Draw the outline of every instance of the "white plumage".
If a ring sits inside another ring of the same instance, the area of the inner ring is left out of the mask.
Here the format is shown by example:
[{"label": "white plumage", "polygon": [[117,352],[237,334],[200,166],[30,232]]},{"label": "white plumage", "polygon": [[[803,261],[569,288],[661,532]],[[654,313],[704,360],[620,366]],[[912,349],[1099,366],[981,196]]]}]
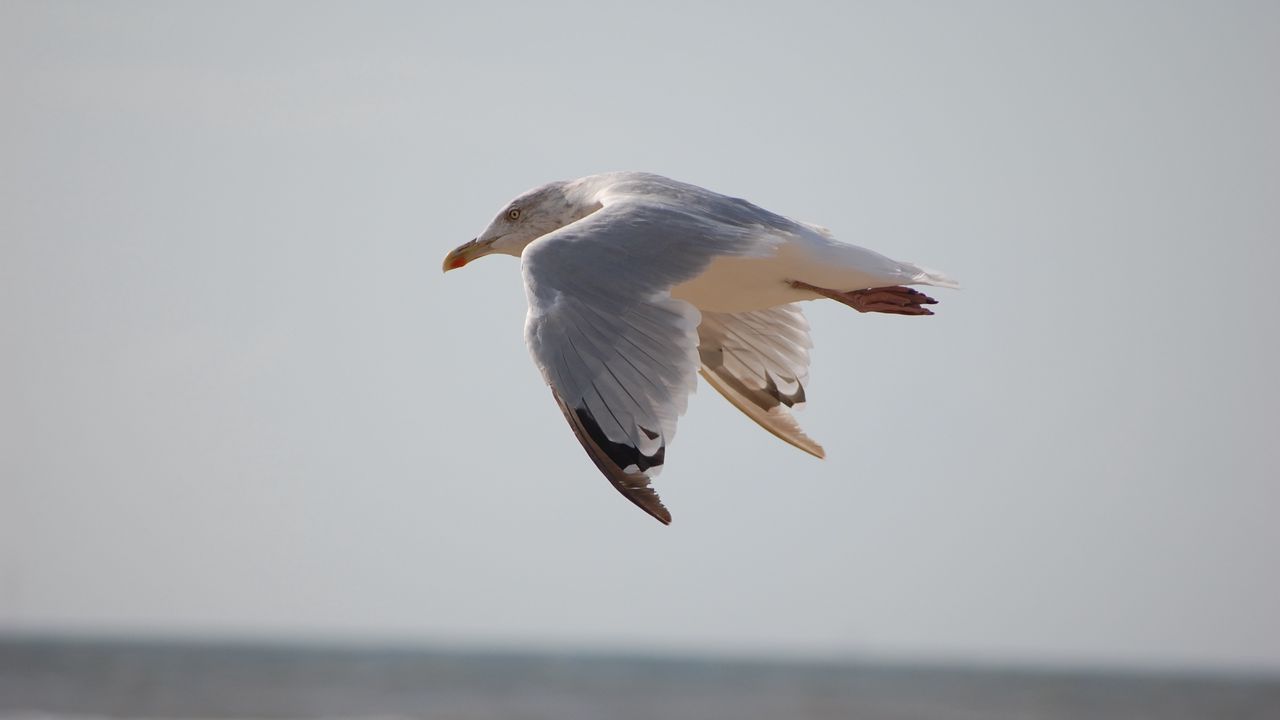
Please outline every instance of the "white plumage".
[{"label": "white plumage", "polygon": [[789,411],[805,401],[810,343],[807,323],[797,302],[828,297],[862,310],[903,314],[931,314],[924,306],[935,301],[903,285],[920,284],[954,287],[943,275],[835,240],[827,230],[779,216],[753,204],[653,174],[621,172],[547,184],[509,202],[480,236],[452,251],[445,260],[446,271],[493,252],[521,256],[529,310],[525,332],[530,351],[572,428],[598,467],[625,496],[665,524],[671,517],[649,484],[660,470],[698,373],[742,411],[778,437],[820,458],[824,450],[802,432]]}]

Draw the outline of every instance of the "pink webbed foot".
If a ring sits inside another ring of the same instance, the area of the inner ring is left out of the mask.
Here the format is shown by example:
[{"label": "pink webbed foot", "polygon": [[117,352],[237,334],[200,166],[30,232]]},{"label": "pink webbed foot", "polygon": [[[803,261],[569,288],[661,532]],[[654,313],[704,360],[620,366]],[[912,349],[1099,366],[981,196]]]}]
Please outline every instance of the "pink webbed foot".
[{"label": "pink webbed foot", "polygon": [[851,307],[861,312],[874,312],[905,315],[933,315],[932,311],[923,305],[936,305],[937,301],[921,292],[905,286],[892,286],[850,291],[842,291],[819,287],[798,281],[792,281],[791,285],[796,288],[811,291]]}]

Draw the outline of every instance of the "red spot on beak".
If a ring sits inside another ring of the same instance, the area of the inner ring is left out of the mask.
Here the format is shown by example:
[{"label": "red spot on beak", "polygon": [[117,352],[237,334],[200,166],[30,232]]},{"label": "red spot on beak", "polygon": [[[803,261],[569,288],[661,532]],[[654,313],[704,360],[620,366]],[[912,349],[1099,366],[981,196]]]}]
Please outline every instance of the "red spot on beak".
[{"label": "red spot on beak", "polygon": [[457,257],[450,261],[448,267],[451,270],[460,268],[466,265],[468,261],[462,257]]}]

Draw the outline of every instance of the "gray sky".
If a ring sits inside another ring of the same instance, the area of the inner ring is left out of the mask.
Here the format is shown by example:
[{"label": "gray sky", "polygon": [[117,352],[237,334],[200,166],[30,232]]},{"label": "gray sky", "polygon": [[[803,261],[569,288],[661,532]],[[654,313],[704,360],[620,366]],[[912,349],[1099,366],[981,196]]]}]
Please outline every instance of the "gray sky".
[{"label": "gray sky", "polygon": [[[1280,264],[1280,8],[1271,2],[749,4],[534,4],[25,3],[0,3],[0,484],[0,630],[377,639],[645,650],[1280,668],[1280,469],[1276,267]],[[522,344],[524,300],[516,261],[498,256],[442,277],[442,254],[477,233],[510,196],[542,182],[616,169],[648,169],[746,198],[887,254],[941,269],[963,282],[929,319],[864,316],[834,304],[809,307],[816,345],[805,427],[830,453],[821,463],[766,435],[705,386],[693,400],[658,486],[676,521],[666,529],[621,499],[595,471],[562,420]]]}]

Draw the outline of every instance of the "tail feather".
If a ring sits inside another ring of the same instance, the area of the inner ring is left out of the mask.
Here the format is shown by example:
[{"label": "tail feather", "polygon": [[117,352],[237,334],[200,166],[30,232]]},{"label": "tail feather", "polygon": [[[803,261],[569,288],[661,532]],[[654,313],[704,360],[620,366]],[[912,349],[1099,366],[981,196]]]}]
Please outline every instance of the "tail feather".
[{"label": "tail feather", "polygon": [[910,265],[918,272],[912,276],[912,283],[955,289],[959,289],[959,283],[942,273],[916,265]]}]

